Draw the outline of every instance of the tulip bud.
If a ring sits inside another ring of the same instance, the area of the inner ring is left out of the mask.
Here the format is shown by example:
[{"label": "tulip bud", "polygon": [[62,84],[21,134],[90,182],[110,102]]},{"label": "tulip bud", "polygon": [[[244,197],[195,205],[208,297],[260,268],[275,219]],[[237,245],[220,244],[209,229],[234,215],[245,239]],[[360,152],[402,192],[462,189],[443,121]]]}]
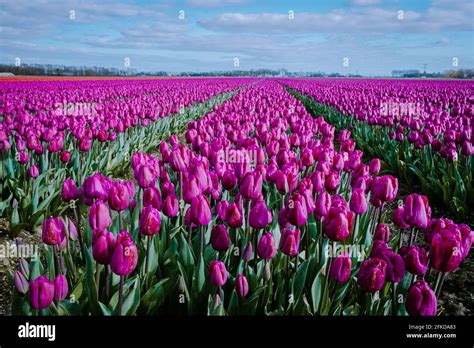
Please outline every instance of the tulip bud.
[{"label": "tulip bud", "polygon": [[276,250],[275,241],[273,236],[270,232],[266,232],[260,239],[260,240],[257,247],[257,253],[259,257],[265,259],[269,259],[273,258],[276,254]]},{"label": "tulip bud", "polygon": [[76,241],[78,237],[78,232],[76,227],[74,223],[71,219],[68,218],[67,221],[68,225],[67,229],[68,229],[69,238],[74,241]]},{"label": "tulip bud", "polygon": [[60,274],[58,275],[57,275],[55,280],[54,283],[54,301],[59,302],[63,300],[68,296],[69,290],[67,280],[65,276]]},{"label": "tulip bud", "polygon": [[37,165],[32,165],[29,170],[30,177],[34,179],[38,177],[39,175],[39,169]]},{"label": "tulip bud", "polygon": [[197,197],[193,198],[190,208],[189,207],[190,213],[190,218],[191,222],[198,226],[204,226],[208,224],[211,220],[212,215],[209,203],[207,197],[201,195]]},{"label": "tulip bud", "polygon": [[68,163],[70,160],[70,156],[71,158],[69,151],[68,151],[65,150],[60,153],[60,160],[64,163]]},{"label": "tulip bud", "polygon": [[42,234],[42,238],[44,243],[50,245],[56,245],[60,244],[61,240],[62,240],[65,233],[64,229],[64,225],[62,219],[58,217],[55,218],[51,217],[43,221]]},{"label": "tulip bud", "polygon": [[411,286],[407,294],[406,309],[409,314],[413,316],[432,316],[436,315],[437,309],[437,301],[436,296],[434,292],[424,280],[418,280]]},{"label": "tulip bud", "polygon": [[161,220],[159,211],[150,205],[145,207],[144,207],[140,215],[140,219],[139,223],[140,233],[147,236],[151,236],[156,234],[160,232],[161,224]]},{"label": "tulip bud", "polygon": [[27,293],[28,291],[29,286],[28,281],[24,274],[22,273],[18,270],[16,270],[14,274],[14,282],[15,288],[18,293],[23,295]]},{"label": "tulip bud", "polygon": [[20,272],[24,275],[26,279],[29,279],[30,275],[30,268],[28,263],[24,258],[20,258],[19,263],[19,268]]},{"label": "tulip bud", "polygon": [[54,297],[55,285],[54,283],[44,276],[40,276],[30,283],[29,288],[29,301],[32,307],[37,310],[47,308],[52,302]]},{"label": "tulip bud", "polygon": [[116,182],[111,186],[108,199],[109,205],[112,210],[120,212],[127,209],[129,205],[130,201],[130,194],[128,188],[124,184],[120,182]]},{"label": "tulip bud", "polygon": [[252,228],[259,229],[263,229],[272,222],[272,216],[271,212],[267,207],[263,200],[255,203],[250,210],[249,223]]},{"label": "tulip bud", "polygon": [[220,261],[211,261],[210,266],[210,272],[211,280],[217,287],[221,287],[226,283],[227,279],[227,272],[224,263]]},{"label": "tulip bud", "polygon": [[156,179],[154,174],[150,168],[146,165],[141,165],[136,173],[136,176],[137,182],[140,188],[144,188],[153,187],[155,184]]},{"label": "tulip bud", "polygon": [[405,262],[406,267],[411,274],[418,275],[422,275],[426,273],[428,261],[426,251],[421,247],[414,244],[408,247],[400,249],[400,253],[403,257]]},{"label": "tulip bud", "polygon": [[269,262],[265,262],[263,275],[263,279],[266,281],[270,280],[271,278],[271,271],[270,264]]},{"label": "tulip bud", "polygon": [[317,171],[313,174],[312,181],[315,191],[320,192],[324,189],[325,183],[325,173]]},{"label": "tulip bud", "polygon": [[371,188],[371,203],[376,207],[381,207],[385,203],[393,201],[397,195],[398,191],[398,180],[392,176],[388,175],[384,175],[386,176],[375,177],[372,183]]},{"label": "tulip bud", "polygon": [[397,208],[396,208],[393,214],[393,216],[392,220],[395,225],[396,226],[402,229],[407,229],[411,226],[405,222],[403,217],[404,215],[404,207],[402,206]]},{"label": "tulip bud", "polygon": [[186,288],[185,284],[184,277],[180,274],[178,278],[178,291],[180,294],[184,294],[185,292],[185,288]]},{"label": "tulip bud", "polygon": [[434,269],[444,272],[452,272],[459,266],[463,259],[463,252],[462,239],[459,230],[455,230],[451,231],[447,229],[443,229],[440,233],[436,234],[432,237],[429,256],[430,256],[430,265],[432,265]]},{"label": "tulip bud", "polygon": [[378,240],[388,243],[390,236],[390,230],[388,226],[384,224],[378,224],[376,230],[374,234],[374,240]]},{"label": "tulip bud", "polygon": [[397,254],[392,251],[386,253],[384,259],[387,263],[386,272],[386,279],[391,282],[397,283],[402,281],[404,277],[405,273],[405,265],[403,259],[401,255]]},{"label": "tulip bud", "polygon": [[110,216],[109,208],[101,201],[96,201],[98,202],[93,203],[90,208],[89,217],[89,223],[92,230],[98,229],[101,230],[105,230],[112,225],[112,220]]},{"label": "tulip bud", "polygon": [[291,195],[287,201],[285,205],[286,213],[286,217],[289,223],[295,226],[301,226],[307,223],[308,215],[305,200],[303,196],[298,193],[294,193],[296,194]]},{"label": "tulip bud", "polygon": [[229,205],[228,206],[225,210],[226,213],[225,220],[230,227],[237,228],[241,227],[243,223],[243,217],[242,206],[240,202],[239,201],[235,201]]},{"label": "tulip bud", "polygon": [[107,193],[108,184],[106,180],[102,174],[95,174],[85,179],[83,186],[84,195],[88,198],[92,200],[99,200],[106,201],[108,197],[108,191]]},{"label": "tulip bud", "polygon": [[329,274],[331,278],[340,283],[346,283],[350,277],[352,264],[351,258],[347,254],[342,256],[338,256],[332,261],[330,269]]},{"label": "tulip bud", "polygon": [[280,244],[280,250],[285,254],[289,256],[295,256],[298,254],[300,239],[300,231],[299,229],[291,230],[287,229],[282,231],[281,235]]},{"label": "tulip bud", "polygon": [[111,260],[111,268],[113,272],[119,275],[127,275],[133,272],[137,266],[138,258],[138,251],[136,245],[135,245],[131,236],[127,231],[121,231],[117,237],[116,243],[114,249]]},{"label": "tulip bud", "polygon": [[67,178],[63,184],[62,186],[61,197],[64,202],[66,202],[79,198],[79,191],[75,183],[72,179],[68,178]]},{"label": "tulip bud", "polygon": [[382,287],[385,281],[386,269],[386,262],[380,259],[376,258],[371,258],[364,261],[361,266],[357,277],[357,281],[360,287],[366,291],[373,293],[379,291]]},{"label": "tulip bud", "polygon": [[253,250],[251,242],[249,241],[245,247],[243,253],[243,260],[247,262],[253,259]]},{"label": "tulip bud", "polygon": [[324,191],[319,194],[316,200],[315,205],[314,215],[315,219],[319,221],[323,218],[327,217],[329,213],[329,210],[331,206],[331,196],[328,192]]},{"label": "tulip bud", "polygon": [[218,225],[215,225],[211,232],[211,239],[210,239],[213,249],[220,252],[223,252],[228,250],[230,245],[230,239],[229,234],[225,226],[220,224],[216,224]]},{"label": "tulip bud", "polygon": [[165,199],[163,205],[163,212],[165,216],[170,217],[174,217],[178,215],[179,207],[179,202],[176,196],[174,195],[168,195]]},{"label": "tulip bud", "polygon": [[370,174],[375,175],[376,175],[380,172],[381,166],[381,164],[380,159],[376,158],[375,158],[371,160],[369,166],[369,170]]},{"label": "tulip bud", "polygon": [[95,237],[95,241],[93,245],[92,251],[94,260],[100,264],[106,265],[110,264],[112,255],[115,245],[115,241],[114,236],[111,232],[103,231],[99,231],[99,234]]},{"label": "tulip bud", "polygon": [[325,183],[325,187],[328,192],[331,192],[335,190],[339,187],[340,183],[340,177],[339,173],[331,172],[329,172],[326,177]]},{"label": "tulip bud", "polygon": [[331,207],[328,215],[323,224],[325,233],[331,240],[336,241],[343,241],[347,239],[352,231],[352,227],[354,218],[354,213],[351,211],[344,211],[343,209],[336,207]]},{"label": "tulip bud", "polygon": [[244,297],[248,295],[249,289],[248,282],[246,278],[243,274],[241,274],[237,277],[235,286],[237,294],[241,297]]},{"label": "tulip bud", "polygon": [[431,217],[431,209],[429,206],[427,197],[422,195],[416,194],[410,194],[406,199],[404,210],[404,214],[403,218],[410,226],[425,229],[428,225],[428,223]]},{"label": "tulip bud", "polygon": [[367,210],[367,204],[366,195],[364,190],[359,188],[357,188],[352,190],[352,193],[350,201],[350,209],[355,213],[360,215],[365,213]]}]

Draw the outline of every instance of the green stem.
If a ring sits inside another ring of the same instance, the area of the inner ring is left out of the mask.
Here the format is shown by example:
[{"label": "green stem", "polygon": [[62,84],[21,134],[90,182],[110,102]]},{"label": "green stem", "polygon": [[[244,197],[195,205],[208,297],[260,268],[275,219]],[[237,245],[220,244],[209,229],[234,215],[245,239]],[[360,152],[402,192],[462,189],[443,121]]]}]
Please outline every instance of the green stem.
[{"label": "green stem", "polygon": [[119,293],[118,310],[118,315],[121,316],[122,316],[123,298],[124,277],[122,274],[120,277]]},{"label": "green stem", "polygon": [[146,255],[145,272],[145,276],[148,273],[149,265],[150,252],[152,236],[147,236],[147,246]]}]

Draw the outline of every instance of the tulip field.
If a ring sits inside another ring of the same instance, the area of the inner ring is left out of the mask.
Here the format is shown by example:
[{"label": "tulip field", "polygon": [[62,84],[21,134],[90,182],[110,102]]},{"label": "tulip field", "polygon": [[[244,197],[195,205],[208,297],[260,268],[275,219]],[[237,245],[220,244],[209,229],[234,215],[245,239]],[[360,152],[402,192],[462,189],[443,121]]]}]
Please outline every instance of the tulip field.
[{"label": "tulip field", "polygon": [[192,78],[184,79],[49,80],[0,82],[0,217],[8,222],[8,235],[13,240],[22,231],[42,236],[37,257],[21,257],[10,273],[12,314],[35,316],[79,315],[113,316],[154,315],[164,316],[221,315],[432,316],[444,314],[439,302],[447,274],[456,277],[473,244],[474,168],[474,82],[421,80],[311,79]]}]

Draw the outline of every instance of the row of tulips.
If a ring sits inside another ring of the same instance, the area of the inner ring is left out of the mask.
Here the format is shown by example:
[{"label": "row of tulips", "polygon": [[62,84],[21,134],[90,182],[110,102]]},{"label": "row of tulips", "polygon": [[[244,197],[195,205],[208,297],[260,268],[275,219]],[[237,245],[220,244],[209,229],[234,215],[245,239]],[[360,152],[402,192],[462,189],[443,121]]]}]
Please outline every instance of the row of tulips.
[{"label": "row of tulips", "polygon": [[[53,82],[25,82],[5,83],[0,86],[0,159],[0,216],[8,217],[13,235],[21,229],[34,230],[35,226],[57,209],[61,203],[59,198],[60,184],[68,176],[81,184],[86,176],[96,171],[111,175],[122,172],[129,163],[131,154],[137,151],[146,151],[156,146],[163,137],[182,130],[190,120],[201,116],[230,96],[231,92],[251,81],[246,79],[192,79],[186,80],[82,81],[77,83],[59,81]],[[77,109],[71,115],[63,105],[82,105],[86,103],[94,107]],[[180,113],[175,117],[165,117],[172,113]]]},{"label": "row of tulips", "polygon": [[[21,262],[15,275],[14,313],[39,314],[151,315],[156,314],[259,315],[437,315],[437,302],[446,274],[454,271],[468,254],[474,239],[474,234],[468,226],[445,219],[432,219],[428,199],[423,195],[411,194],[392,211],[398,195],[398,179],[389,175],[380,175],[381,161],[375,158],[364,164],[362,151],[356,149],[349,129],[338,132],[321,117],[313,118],[298,101],[274,81],[265,80],[244,89],[202,118],[189,122],[182,143],[176,134],[160,144],[158,157],[141,152],[135,153],[131,159],[134,181],[118,181],[98,173],[88,177],[81,186],[69,177],[63,183],[61,196],[65,206],[74,208],[68,216],[47,218],[43,223],[43,241],[45,245],[45,261]],[[35,292],[34,282],[46,284],[64,274],[68,284],[68,296],[58,299],[52,298],[49,292]],[[37,295],[42,305],[35,306]]]},{"label": "row of tulips", "polygon": [[281,82],[296,92],[307,108],[315,115],[324,115],[328,121],[339,129],[351,129],[354,139],[363,149],[367,156],[381,158],[393,172],[410,185],[416,184],[433,201],[439,202],[453,215],[461,219],[465,218],[474,204],[473,174],[474,170],[474,137],[472,119],[472,91],[474,86],[472,82],[450,81],[348,80],[281,80]]}]

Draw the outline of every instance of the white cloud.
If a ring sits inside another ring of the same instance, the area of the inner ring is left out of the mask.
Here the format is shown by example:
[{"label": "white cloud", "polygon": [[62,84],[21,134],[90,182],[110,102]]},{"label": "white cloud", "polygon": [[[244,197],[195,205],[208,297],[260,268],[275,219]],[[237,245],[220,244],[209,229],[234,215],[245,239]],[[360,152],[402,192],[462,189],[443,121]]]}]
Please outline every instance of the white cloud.
[{"label": "white cloud", "polygon": [[361,6],[371,5],[380,4],[381,2],[381,0],[350,0],[350,3],[354,5],[363,5]]},{"label": "white cloud", "polygon": [[186,0],[186,4],[193,7],[212,8],[224,7],[229,6],[238,6],[247,4],[252,1],[250,0]]},{"label": "white cloud", "polygon": [[431,32],[452,30],[457,31],[473,31],[474,3],[454,0],[452,4],[446,0],[436,0],[425,12],[403,11],[403,19],[399,19],[399,13],[397,9],[375,8],[371,7],[342,9],[338,9],[325,13],[303,12],[296,12],[291,20],[288,15],[283,13],[224,13],[210,18],[206,18],[199,21],[200,25],[207,29],[215,31],[268,33],[310,33],[333,32]]}]

